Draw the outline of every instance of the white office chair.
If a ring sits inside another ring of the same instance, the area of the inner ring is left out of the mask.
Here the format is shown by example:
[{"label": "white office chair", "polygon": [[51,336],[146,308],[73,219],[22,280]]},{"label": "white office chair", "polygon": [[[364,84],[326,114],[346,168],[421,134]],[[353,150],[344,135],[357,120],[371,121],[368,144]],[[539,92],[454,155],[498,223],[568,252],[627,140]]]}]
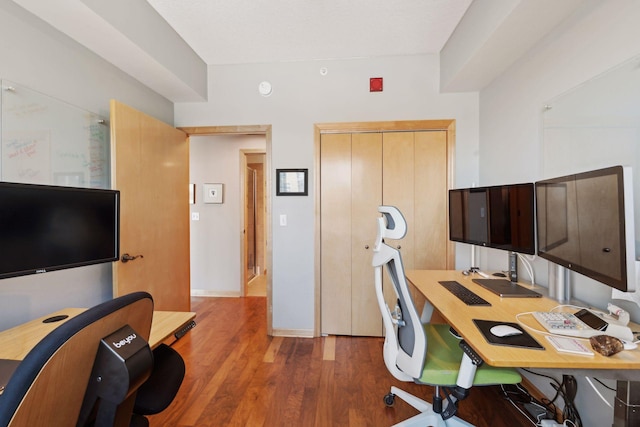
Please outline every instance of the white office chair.
[{"label": "white office chair", "polygon": [[[391,206],[381,206],[377,209],[384,215],[378,219],[378,233],[374,247],[373,266],[375,270],[375,289],[385,328],[385,340],[383,350],[384,361],[390,373],[398,380],[435,386],[433,405],[394,386],[383,399],[388,406],[393,405],[395,397],[399,397],[422,413],[395,425],[400,426],[432,426],[436,427],[473,426],[456,416],[458,401],[467,397],[472,385],[518,384],[522,378],[514,369],[495,368],[482,363],[482,359],[464,342],[452,336],[447,325],[423,323],[414,305],[406,280],[400,252],[384,243],[384,238],[401,239],[406,235],[406,221],[398,209]],[[387,270],[397,297],[397,305],[392,312],[386,303],[383,293],[382,274],[383,266]]]}]

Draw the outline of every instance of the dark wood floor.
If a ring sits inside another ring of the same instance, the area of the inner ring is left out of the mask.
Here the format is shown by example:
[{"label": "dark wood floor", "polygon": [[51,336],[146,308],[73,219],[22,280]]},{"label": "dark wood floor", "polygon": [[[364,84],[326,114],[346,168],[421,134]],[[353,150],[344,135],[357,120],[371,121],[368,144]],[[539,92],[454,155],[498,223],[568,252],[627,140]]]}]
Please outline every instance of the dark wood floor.
[{"label": "dark wood floor", "polygon": [[[387,408],[382,401],[392,384],[431,401],[432,388],[397,381],[387,372],[382,359],[382,338],[327,337],[314,339],[270,337],[266,335],[266,299],[262,297],[242,298],[192,298],[192,308],[197,314],[197,326],[172,346],[182,354],[187,366],[186,376],[178,395],[170,407],[161,414],[150,417],[151,427],[171,426],[389,426],[418,413],[399,398],[393,408]],[[459,416],[479,427],[506,427],[531,426],[528,420],[502,399],[496,387],[472,388],[471,396],[460,404]]]}]

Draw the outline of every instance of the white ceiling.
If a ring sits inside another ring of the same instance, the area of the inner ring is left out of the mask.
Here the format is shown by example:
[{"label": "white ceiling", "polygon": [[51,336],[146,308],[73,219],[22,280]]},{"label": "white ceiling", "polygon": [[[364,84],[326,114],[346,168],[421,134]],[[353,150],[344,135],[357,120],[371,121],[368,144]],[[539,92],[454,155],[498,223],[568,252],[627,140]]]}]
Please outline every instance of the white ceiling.
[{"label": "white ceiling", "polygon": [[440,54],[440,89],[448,92],[481,90],[576,10],[584,0],[413,0],[88,0],[12,0],[17,4],[173,102],[199,102],[208,100],[208,66],[296,61],[362,58],[401,55]]},{"label": "white ceiling", "polygon": [[205,63],[212,65],[328,59],[339,59],[382,56],[439,53],[473,0],[232,0],[147,0],[150,5],[167,21]]}]

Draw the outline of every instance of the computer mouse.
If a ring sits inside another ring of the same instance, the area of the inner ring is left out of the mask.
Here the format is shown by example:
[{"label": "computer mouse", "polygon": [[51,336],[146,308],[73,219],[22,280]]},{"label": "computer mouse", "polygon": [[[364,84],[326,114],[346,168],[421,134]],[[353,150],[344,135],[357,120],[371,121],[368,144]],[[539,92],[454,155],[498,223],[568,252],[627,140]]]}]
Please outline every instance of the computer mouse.
[{"label": "computer mouse", "polygon": [[506,337],[512,336],[519,335],[523,333],[522,331],[512,326],[508,325],[496,325],[491,328],[490,331],[493,335],[501,338]]},{"label": "computer mouse", "polygon": [[638,347],[636,343],[631,341],[623,340],[621,340],[622,344],[623,342],[624,350],[633,350],[637,348]]},{"label": "computer mouse", "polygon": [[500,272],[497,272],[493,273],[493,276],[500,277],[506,277],[506,275],[504,273]]},{"label": "computer mouse", "polygon": [[468,276],[470,274],[468,270],[463,270],[462,273],[463,275]]}]

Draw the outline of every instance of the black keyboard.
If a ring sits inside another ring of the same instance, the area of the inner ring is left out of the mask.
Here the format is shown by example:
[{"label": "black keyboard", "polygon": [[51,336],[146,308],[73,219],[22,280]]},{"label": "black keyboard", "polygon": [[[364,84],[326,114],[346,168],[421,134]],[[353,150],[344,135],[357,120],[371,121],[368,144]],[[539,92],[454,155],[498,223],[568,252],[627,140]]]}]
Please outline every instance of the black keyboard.
[{"label": "black keyboard", "polygon": [[485,300],[456,281],[440,281],[439,283],[443,286],[467,305],[472,306],[491,306],[491,304]]}]

